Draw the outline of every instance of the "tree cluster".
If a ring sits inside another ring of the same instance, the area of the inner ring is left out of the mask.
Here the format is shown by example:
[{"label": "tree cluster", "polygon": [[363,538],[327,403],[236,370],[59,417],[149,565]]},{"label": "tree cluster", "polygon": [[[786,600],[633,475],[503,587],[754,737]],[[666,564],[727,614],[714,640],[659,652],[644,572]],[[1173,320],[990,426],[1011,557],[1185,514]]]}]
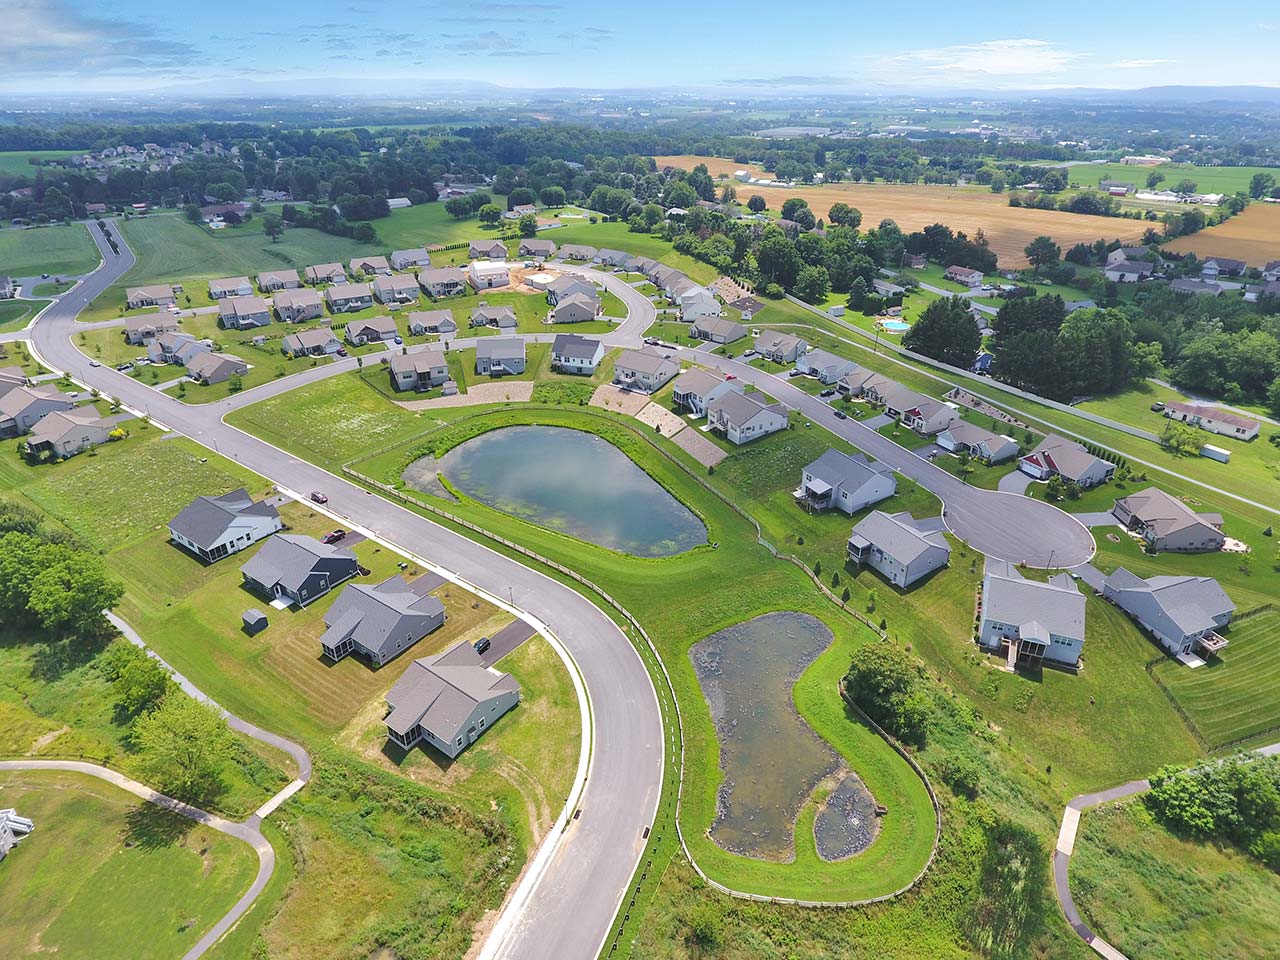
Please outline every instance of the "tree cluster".
[{"label": "tree cluster", "polygon": [[922,747],[927,737],[931,713],[929,699],[917,668],[905,651],[888,641],[864,645],[856,651],[844,680],[846,694],[870,718],[901,741]]}]

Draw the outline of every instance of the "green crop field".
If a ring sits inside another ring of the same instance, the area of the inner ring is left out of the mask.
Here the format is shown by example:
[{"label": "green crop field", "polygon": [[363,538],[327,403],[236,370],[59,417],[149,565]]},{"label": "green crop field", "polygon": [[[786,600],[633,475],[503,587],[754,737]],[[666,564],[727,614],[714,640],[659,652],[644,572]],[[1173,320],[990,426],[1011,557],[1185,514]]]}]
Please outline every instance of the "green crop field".
[{"label": "green crop field", "polygon": [[248,845],[148,804],[111,785],[78,774],[40,772],[0,772],[0,797],[37,822],[37,829],[7,857],[0,875],[0,955],[13,958],[50,954],[118,960],[165,960],[185,953],[245,893],[257,870],[257,859]]},{"label": "green crop field", "polygon": [[1280,877],[1252,858],[1229,848],[1177,838],[1153,819],[1140,799],[1084,813],[1071,864],[1071,884],[1074,898],[1089,926],[1128,957],[1158,957],[1170,960],[1243,960],[1274,955],[1280,939]]},{"label": "green crop field", "polygon": [[100,261],[98,250],[83,224],[71,224],[19,229],[0,229],[0,273],[16,277],[39,276],[45,273],[52,275],[76,275],[86,273],[96,268]]},{"label": "green crop field", "polygon": [[1131,166],[1118,163],[1094,164],[1076,164],[1065,169],[1070,184],[1077,184],[1083,188],[1096,188],[1102,179],[1133,183],[1140,190],[1146,190],[1146,178],[1153,172],[1161,174],[1166,178],[1157,186],[1156,190],[1169,190],[1184,178],[1195,182],[1197,191],[1204,193],[1225,193],[1248,192],[1251,176],[1260,172],[1277,175],[1276,168],[1220,166],[1210,167],[1171,163],[1161,164],[1153,167]]},{"label": "green crop field", "polygon": [[1154,667],[1155,672],[1189,716],[1203,739],[1214,749],[1229,743],[1280,739],[1280,613],[1268,611],[1236,621],[1227,633],[1229,644],[1219,658],[1211,659],[1206,666],[1192,670],[1173,660],[1164,660]]},{"label": "green crop field", "polygon": [[31,158],[42,161],[56,160],[83,154],[84,150],[30,150],[26,151],[0,151],[0,174],[15,176],[24,176],[34,178],[40,166],[30,163]]}]

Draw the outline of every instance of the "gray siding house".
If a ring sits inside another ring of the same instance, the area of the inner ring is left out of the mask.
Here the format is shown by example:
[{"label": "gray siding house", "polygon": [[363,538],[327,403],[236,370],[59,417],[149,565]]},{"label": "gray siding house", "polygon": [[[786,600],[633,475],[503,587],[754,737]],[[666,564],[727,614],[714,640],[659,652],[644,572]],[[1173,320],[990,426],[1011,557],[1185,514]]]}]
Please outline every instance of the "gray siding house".
[{"label": "gray siding house", "polygon": [[429,349],[409,354],[399,354],[391,358],[389,369],[392,386],[397,391],[410,390],[425,391],[442,384],[449,379],[449,367],[444,349]]},{"label": "gray siding house", "polygon": [[989,650],[998,651],[1007,646],[1010,665],[1037,666],[1044,660],[1074,668],[1079,662],[1085,636],[1086,601],[1069,574],[1059,573],[1044,583],[1023,578],[1011,562],[987,558],[984,573],[979,643]]},{"label": "gray siding house", "polygon": [[802,372],[814,377],[824,384],[830,385],[856,370],[857,366],[854,362],[821,349],[815,349],[802,354],[796,361],[796,367]]},{"label": "gray siding house", "polygon": [[208,286],[210,298],[216,300],[232,297],[245,297],[253,295],[253,288],[252,284],[247,276],[241,276],[210,280]]},{"label": "gray siding house", "polygon": [[614,382],[624,387],[648,393],[652,393],[658,390],[677,375],[680,371],[679,363],[648,347],[639,350],[631,349],[623,350],[615,363]]},{"label": "gray siding house", "polygon": [[341,342],[329,328],[317,328],[287,335],[282,339],[281,353],[291,356],[322,356],[336,353],[341,347]]},{"label": "gray siding house", "polygon": [[744,390],[738,381],[730,381],[716,371],[695,367],[691,367],[676,378],[673,384],[672,402],[677,411],[693,414],[699,417],[705,417],[710,403],[726,393],[733,392],[740,393]]},{"label": "gray siding house", "polygon": [[43,418],[50,413],[72,411],[76,405],[75,401],[60,392],[54,387],[46,385],[33,386],[17,386],[0,396],[0,439],[12,438],[28,433]]},{"label": "gray siding house", "polygon": [[777,363],[795,363],[799,357],[807,351],[808,347],[807,343],[799,337],[789,334],[772,331],[766,331],[756,338],[754,346],[756,352],[767,359]]},{"label": "gray siding house", "polygon": [[266,271],[259,274],[257,278],[259,290],[265,293],[272,293],[286,289],[296,289],[302,287],[302,282],[297,270],[283,270],[279,271]]},{"label": "gray siding house", "polygon": [[176,297],[175,288],[168,284],[133,287],[126,288],[126,308],[131,310],[149,307],[166,307],[176,304]]},{"label": "gray siding house", "polygon": [[394,318],[384,315],[350,321],[346,326],[344,333],[346,340],[353,345],[358,346],[365,344],[393,340],[398,334],[397,328]]},{"label": "gray siding house", "polygon": [[397,270],[402,270],[416,268],[429,267],[431,262],[429,253],[423,248],[410,249],[393,251],[389,258],[391,267]]},{"label": "gray siding house", "polygon": [[241,569],[245,585],[273,600],[289,600],[304,607],[338,585],[356,576],[359,571],[355,555],[348,549],[326,544],[307,536],[282,534],[268,540]]},{"label": "gray siding house", "polygon": [[327,628],[320,639],[323,654],[335,662],[351,654],[360,655],[375,666],[382,666],[443,625],[446,620],[446,611],[440,600],[429,594],[420,596],[397,574],[378,584],[348,584],[325,614],[323,620]]},{"label": "gray siding house", "polygon": [[797,502],[811,510],[838,509],[850,515],[896,494],[896,478],[891,468],[879,462],[870,460],[861,453],[851,455],[829,448],[820,457],[803,468],[800,484],[794,494]]},{"label": "gray siding house", "polygon": [[516,706],[520,699],[520,686],[512,676],[485,665],[470,643],[463,642],[439,655],[415,660],[386,695],[388,712],[385,721],[390,741],[406,750],[422,742],[451,758],[455,758],[507,712]]},{"label": "gray siding house", "polygon": [[286,289],[275,293],[273,297],[273,305],[281,321],[296,323],[324,317],[324,303],[320,294],[312,289]]},{"label": "gray siding house", "polygon": [[1227,644],[1228,640],[1217,632],[1230,624],[1235,606],[1214,578],[1193,576],[1158,576],[1144,580],[1120,566],[1104,581],[1102,595],[1125,611],[1175,657],[1187,657],[1197,651],[1217,655]]},{"label": "gray siding house", "polygon": [[241,330],[269,325],[271,321],[271,309],[262,297],[242,295],[233,295],[219,301],[219,324],[224,328]]},{"label": "gray siding house", "polygon": [[599,340],[583,337],[576,334],[558,334],[553,342],[551,354],[552,369],[558,372],[571,374],[590,375],[594,373],[605,352],[603,343]]},{"label": "gray siding house", "polygon": [[39,456],[46,454],[57,459],[66,458],[107,442],[112,426],[111,422],[98,416],[89,407],[86,413],[71,411],[49,413],[39,420],[29,433],[26,445],[28,453]]},{"label": "gray siding house", "polygon": [[551,240],[534,238],[527,238],[520,241],[518,252],[519,256],[541,259],[545,260],[554,256],[557,248],[555,243]]},{"label": "gray siding house", "polygon": [[445,309],[425,311],[414,311],[407,314],[407,319],[409,333],[415,336],[429,334],[437,334],[442,335],[457,332],[457,325],[452,316],[452,311]]},{"label": "gray siding house", "polygon": [[500,260],[505,260],[507,255],[506,245],[503,241],[496,239],[489,240],[474,240],[470,242],[468,252],[470,258],[480,258]]},{"label": "gray siding house", "polygon": [[171,541],[207,562],[214,562],[246,548],[280,530],[282,525],[277,508],[270,503],[253,501],[246,489],[241,488],[217,497],[199,496],[179,512],[168,525]]},{"label": "gray siding house", "polygon": [[1033,451],[1020,459],[1019,469],[1039,480],[1047,480],[1057,474],[1087,489],[1110,480],[1117,466],[1092,454],[1080,444],[1050,433]]},{"label": "gray siding house", "polygon": [[747,335],[747,327],[727,317],[712,316],[699,319],[691,323],[689,331],[690,337],[714,343],[730,343]]},{"label": "gray siding house", "polygon": [[526,366],[525,341],[517,337],[484,337],[477,342],[475,363],[477,374],[497,377],[523,374]]},{"label": "gray siding house", "polygon": [[348,281],[345,270],[340,263],[333,262],[309,266],[304,269],[304,276],[307,283],[315,285],[326,283],[344,284]]},{"label": "gray siding house", "polygon": [[1137,533],[1143,538],[1151,552],[1208,552],[1221,550],[1226,539],[1221,530],[1223,519],[1219,513],[1196,514],[1180,500],[1154,487],[1144,490],[1116,500],[1112,512],[1120,523]]},{"label": "gray siding house", "polygon": [[400,304],[409,303],[416,303],[419,295],[419,286],[417,278],[409,274],[395,274],[388,276],[380,276],[373,283],[373,293],[380,302],[385,304],[396,303]]},{"label": "gray siding house", "polygon": [[179,329],[178,318],[166,312],[153,313],[126,317],[124,326],[126,343],[141,346],[163,333],[176,333]]},{"label": "gray siding house", "polygon": [[884,576],[894,585],[905,589],[927,575],[949,563],[950,547],[941,531],[923,531],[906,511],[892,515],[876,509],[853,527],[847,546],[849,561],[868,565]]},{"label": "gray siding house", "polygon": [[707,419],[711,429],[721,432],[732,443],[741,445],[788,428],[788,410],[780,403],[765,403],[758,399],[759,394],[728,392],[715,398],[707,405]]},{"label": "gray siding house", "polygon": [[346,312],[354,312],[368,308],[373,305],[372,287],[367,283],[354,283],[350,284],[331,286],[325,290],[324,297],[331,311],[335,313]]},{"label": "gray siding house", "polygon": [[457,267],[432,267],[421,270],[418,276],[419,285],[430,298],[436,298],[463,294],[467,292],[467,281],[465,272]]},{"label": "gray siding house", "polygon": [[551,312],[549,320],[554,323],[572,323],[593,321],[597,316],[601,308],[601,301],[593,297],[582,294],[574,294],[561,298]]},{"label": "gray siding house", "polygon": [[1015,457],[1019,450],[1018,442],[1011,437],[997,434],[971,423],[962,420],[958,420],[937,435],[936,442],[942,449],[957,453],[966,453],[976,459],[995,464]]},{"label": "gray siding house", "polygon": [[228,354],[208,351],[194,355],[186,365],[187,374],[190,378],[206,385],[212,385],[227,381],[233,376],[242,375],[248,370],[248,365],[242,358]]}]

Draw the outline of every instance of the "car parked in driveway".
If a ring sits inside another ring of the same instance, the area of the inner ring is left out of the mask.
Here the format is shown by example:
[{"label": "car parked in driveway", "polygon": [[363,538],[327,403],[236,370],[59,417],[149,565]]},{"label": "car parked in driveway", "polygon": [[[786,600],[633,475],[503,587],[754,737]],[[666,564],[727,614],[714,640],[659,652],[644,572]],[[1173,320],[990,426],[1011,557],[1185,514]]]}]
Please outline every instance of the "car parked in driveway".
[{"label": "car parked in driveway", "polygon": [[821,390],[821,392],[817,395],[821,398],[828,398],[834,396],[837,391],[833,388]]},{"label": "car parked in driveway", "polygon": [[489,637],[482,637],[474,643],[474,648],[477,654],[483,654],[491,647],[491,642]]},{"label": "car parked in driveway", "polygon": [[346,535],[346,531],[342,529],[336,529],[322,536],[322,542],[326,544],[331,544],[336,543],[344,539]]},{"label": "car parked in driveway", "polygon": [[328,501],[328,497],[324,494],[318,491],[312,491],[309,496],[310,500],[318,504],[326,504]]}]

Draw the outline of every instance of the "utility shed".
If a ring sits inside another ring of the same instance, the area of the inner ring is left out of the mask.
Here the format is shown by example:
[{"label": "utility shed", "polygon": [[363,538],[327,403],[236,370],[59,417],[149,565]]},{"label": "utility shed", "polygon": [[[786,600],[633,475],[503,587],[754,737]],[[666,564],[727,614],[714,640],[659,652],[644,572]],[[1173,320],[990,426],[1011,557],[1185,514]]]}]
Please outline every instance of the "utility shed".
[{"label": "utility shed", "polygon": [[242,617],[244,631],[250,635],[257,634],[268,627],[268,620],[265,614],[258,609],[254,608],[245,611]]}]

